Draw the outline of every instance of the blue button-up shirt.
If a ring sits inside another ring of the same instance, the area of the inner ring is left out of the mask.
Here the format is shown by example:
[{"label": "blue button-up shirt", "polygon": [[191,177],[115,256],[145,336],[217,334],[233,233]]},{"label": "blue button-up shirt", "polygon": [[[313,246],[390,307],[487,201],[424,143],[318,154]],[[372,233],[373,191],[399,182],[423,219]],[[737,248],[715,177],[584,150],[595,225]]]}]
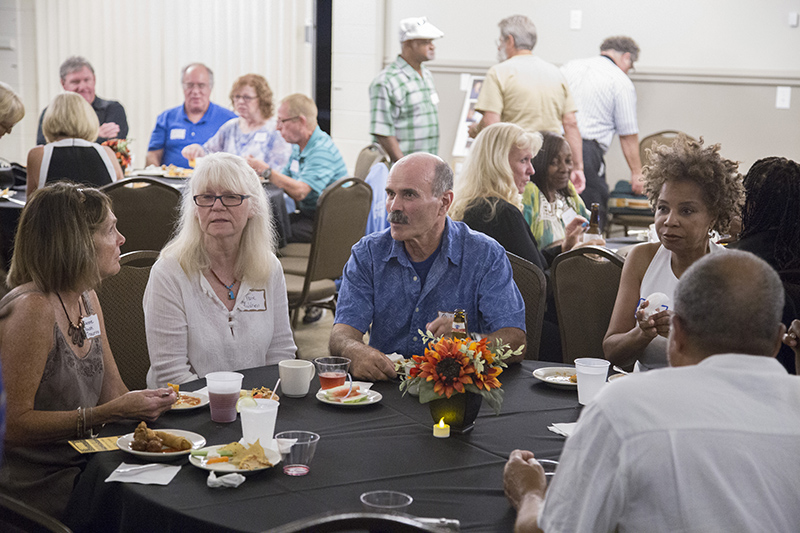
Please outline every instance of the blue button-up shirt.
[{"label": "blue button-up shirt", "polygon": [[474,232],[462,222],[455,222],[447,218],[443,236],[442,249],[431,268],[423,287],[405,251],[404,244],[393,239],[389,229],[363,237],[354,247],[345,269],[334,322],[346,324],[364,333],[371,326],[370,345],[384,353],[397,352],[406,356],[422,354],[424,347],[417,330],[425,330],[425,325],[438,317],[438,311],[466,310],[469,331],[487,334],[508,326],[525,331],[525,309],[523,300],[513,280],[512,270],[504,250],[497,242],[481,233]]},{"label": "blue button-up shirt", "polygon": [[231,111],[211,102],[206,112],[200,120],[196,123],[191,122],[185,112],[184,104],[164,111],[159,115],[148,146],[149,151],[165,150],[162,157],[162,164],[167,165],[172,164],[179,167],[189,168],[188,160],[181,155],[182,149],[187,145],[196,143],[201,145],[210,139],[225,122],[238,116]]}]

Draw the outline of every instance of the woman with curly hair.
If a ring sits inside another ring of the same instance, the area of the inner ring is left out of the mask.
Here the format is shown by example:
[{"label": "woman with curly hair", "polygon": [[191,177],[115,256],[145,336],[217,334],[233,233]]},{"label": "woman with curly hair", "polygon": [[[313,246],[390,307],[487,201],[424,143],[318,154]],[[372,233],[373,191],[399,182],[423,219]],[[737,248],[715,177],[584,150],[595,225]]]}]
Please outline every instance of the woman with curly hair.
[{"label": "woman with curly hair", "polygon": [[240,77],[234,82],[230,94],[231,103],[238,116],[223,124],[215,135],[202,145],[198,144],[191,144],[182,149],[182,155],[190,160],[212,153],[221,152],[231,153],[246,159],[248,163],[259,175],[271,168],[281,171],[288,161],[291,153],[291,147],[277,130],[277,123],[274,115],[273,93],[264,77],[257,74],[247,74]]},{"label": "woman with curly hair", "polygon": [[619,366],[630,367],[637,359],[646,368],[666,365],[666,341],[669,331],[670,316],[667,310],[647,316],[648,296],[657,292],[667,295],[670,301],[679,278],[691,264],[708,253],[716,253],[724,249],[710,240],[710,231],[726,232],[733,217],[739,213],[745,198],[741,176],[737,171],[738,164],[720,157],[718,144],[707,148],[681,134],[670,146],[660,146],[649,153],[650,163],[645,169],[644,190],[655,212],[655,226],[660,242],[642,244],[633,248],[626,259],[613,312],[603,345],[606,358]]}]

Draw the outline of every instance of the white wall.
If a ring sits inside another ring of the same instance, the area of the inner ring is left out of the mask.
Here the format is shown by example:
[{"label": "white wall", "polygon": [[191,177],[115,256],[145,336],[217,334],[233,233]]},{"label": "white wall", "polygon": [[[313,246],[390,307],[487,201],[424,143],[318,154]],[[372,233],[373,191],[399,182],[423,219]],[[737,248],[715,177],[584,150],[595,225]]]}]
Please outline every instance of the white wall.
[{"label": "white wall", "polygon": [[[788,20],[790,11],[800,11],[800,0],[703,0],[675,0],[668,2],[649,0],[498,0],[490,2],[483,0],[385,0],[375,3],[384,9],[383,64],[392,60],[399,51],[395,30],[401,18],[424,15],[446,34],[436,42],[437,58],[426,65],[433,70],[440,98],[441,155],[449,160],[464,94],[458,87],[459,73],[483,74],[496,60],[495,39],[499,36],[498,21],[517,12],[533,18],[540,37],[534,52],[546,60],[560,65],[574,58],[596,55],[603,38],[617,34],[631,35],[643,49],[632,78],[637,89],[640,131],[642,136],[664,129],[681,129],[694,136],[704,136],[707,142],[722,143],[725,156],[742,162],[742,171],[760,157],[779,154],[800,161],[800,28],[789,28]],[[360,86],[352,92],[346,85],[334,93],[334,107],[347,100],[349,114],[369,113],[368,97]],[[347,134],[346,140],[335,137],[336,142],[364,146],[371,140],[362,123],[338,124],[347,117],[334,115],[335,129]],[[627,168],[616,140],[607,157],[610,181],[627,177]],[[356,0],[334,0],[334,33],[339,19],[346,20],[365,4]],[[777,85],[792,86],[792,107],[788,110],[775,110],[775,94]],[[574,31],[569,28],[571,10],[582,10],[582,28]],[[362,62],[359,77],[368,78],[367,69],[373,68],[372,77],[380,70],[369,61]],[[351,168],[355,160],[352,152],[345,155]],[[334,41],[334,61],[340,52]],[[364,49],[371,46],[370,40],[362,43]]]},{"label": "white wall", "polygon": [[[182,102],[183,96],[180,84],[180,69],[189,62],[198,61],[208,64],[216,76],[211,99],[218,104],[231,108],[228,94],[234,80],[242,74],[253,72],[265,75],[277,100],[296,91],[311,94],[311,46],[305,42],[305,25],[313,19],[312,0],[114,0],[0,0],[0,37],[6,36],[6,12],[16,16],[20,22],[17,35],[22,42],[30,42],[32,49],[18,57],[20,71],[34,73],[33,84],[25,85],[18,81],[9,82],[22,94],[26,107],[26,116],[19,132],[15,129],[12,144],[0,141],[0,155],[24,162],[28,149],[35,144],[36,122],[41,111],[61,90],[58,74],[59,65],[69,55],[83,55],[92,63],[97,75],[96,93],[102,97],[119,100],[126,109],[137,167],[143,166],[150,134],[159,113]],[[0,80],[14,79],[16,71],[0,62]]]}]

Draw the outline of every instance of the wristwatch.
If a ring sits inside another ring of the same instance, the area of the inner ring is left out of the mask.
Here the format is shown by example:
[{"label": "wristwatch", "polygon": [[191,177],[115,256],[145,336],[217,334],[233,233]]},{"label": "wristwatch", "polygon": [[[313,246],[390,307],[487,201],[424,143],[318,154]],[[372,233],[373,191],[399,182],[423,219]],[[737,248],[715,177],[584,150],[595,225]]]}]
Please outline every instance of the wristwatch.
[{"label": "wristwatch", "polygon": [[261,174],[261,177],[265,180],[269,180],[271,176],[272,172],[272,170],[269,166],[268,168],[264,170]]}]

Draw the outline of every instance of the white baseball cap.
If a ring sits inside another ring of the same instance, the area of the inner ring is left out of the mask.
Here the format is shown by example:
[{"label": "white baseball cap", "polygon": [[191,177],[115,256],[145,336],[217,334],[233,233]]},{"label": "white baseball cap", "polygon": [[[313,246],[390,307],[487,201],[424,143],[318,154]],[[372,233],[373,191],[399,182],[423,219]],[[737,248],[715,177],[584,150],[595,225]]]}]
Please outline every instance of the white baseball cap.
[{"label": "white baseball cap", "polygon": [[443,32],[427,21],[427,17],[414,17],[400,20],[399,31],[400,43],[410,40],[417,39],[437,39],[443,37]]}]

